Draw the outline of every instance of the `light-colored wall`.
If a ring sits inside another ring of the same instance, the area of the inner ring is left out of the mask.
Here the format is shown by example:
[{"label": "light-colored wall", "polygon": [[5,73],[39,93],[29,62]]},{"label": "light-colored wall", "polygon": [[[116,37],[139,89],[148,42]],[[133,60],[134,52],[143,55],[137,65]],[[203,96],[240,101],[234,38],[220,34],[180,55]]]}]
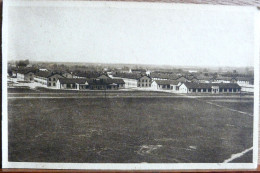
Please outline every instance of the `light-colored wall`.
[{"label": "light-colored wall", "polygon": [[43,86],[47,87],[47,78],[42,77],[38,76],[35,76],[34,79],[34,81],[38,83],[43,85]]},{"label": "light-colored wall", "polygon": [[151,85],[151,88],[155,90],[159,89],[158,88],[158,86],[156,82],[154,80]]},{"label": "light-colored wall", "polygon": [[183,84],[179,87],[179,93],[188,93],[189,92],[187,87]]},{"label": "light-colored wall", "polygon": [[151,87],[151,84],[152,82],[150,78],[146,76],[141,77],[138,81],[137,86],[142,88],[146,88]]},{"label": "light-colored wall", "polygon": [[56,84],[59,78],[63,78],[64,77],[58,74],[57,74],[50,76],[48,79],[48,85],[46,86],[56,88]]},{"label": "light-colored wall", "polygon": [[134,79],[122,78],[124,80],[125,84],[125,88],[132,88],[137,87],[137,79]]}]

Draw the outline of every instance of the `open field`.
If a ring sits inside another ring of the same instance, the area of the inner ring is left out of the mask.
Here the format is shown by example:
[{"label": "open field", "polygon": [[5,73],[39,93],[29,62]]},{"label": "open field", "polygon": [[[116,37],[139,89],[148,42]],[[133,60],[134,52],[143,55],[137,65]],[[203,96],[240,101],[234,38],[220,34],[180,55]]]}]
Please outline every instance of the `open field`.
[{"label": "open field", "polygon": [[[84,92],[86,96],[96,96],[92,98],[84,97],[75,98],[81,93],[51,93],[47,91],[41,91],[17,92],[13,90],[8,94],[9,134],[9,161],[54,162],[115,163],[138,163],[142,162],[157,163],[163,162],[174,163],[216,163],[220,163],[230,158],[232,154],[240,153],[245,150],[252,147],[253,137],[253,98],[218,98],[214,97],[199,98],[179,97],[175,94],[156,92],[109,92],[111,97],[104,97],[103,92]],[[252,151],[241,157],[230,162],[252,162]],[[125,96],[143,96],[139,98],[123,97]],[[24,97],[28,97],[25,101]]]}]

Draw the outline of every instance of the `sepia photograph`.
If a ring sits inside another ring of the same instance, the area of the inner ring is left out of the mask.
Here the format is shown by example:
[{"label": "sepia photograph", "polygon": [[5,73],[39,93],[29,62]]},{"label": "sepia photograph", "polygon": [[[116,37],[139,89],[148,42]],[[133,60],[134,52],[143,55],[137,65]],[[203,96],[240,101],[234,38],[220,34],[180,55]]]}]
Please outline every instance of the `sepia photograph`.
[{"label": "sepia photograph", "polygon": [[87,169],[98,170],[161,170],[184,169],[251,169],[257,167],[259,84],[259,11],[256,7],[240,6],[207,5],[170,3],[85,1],[54,1],[4,0],[3,26],[2,101],[3,112],[2,125],[3,146],[2,151],[3,168]]}]

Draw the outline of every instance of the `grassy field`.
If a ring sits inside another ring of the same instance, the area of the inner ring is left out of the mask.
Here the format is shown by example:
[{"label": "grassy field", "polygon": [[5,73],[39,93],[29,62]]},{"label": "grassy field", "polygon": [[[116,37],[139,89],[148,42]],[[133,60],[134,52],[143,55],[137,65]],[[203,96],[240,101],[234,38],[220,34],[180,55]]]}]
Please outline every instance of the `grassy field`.
[{"label": "grassy field", "polygon": [[[51,98],[52,94],[48,94],[48,97],[41,98],[42,95],[36,95],[36,97],[23,99],[24,96],[35,96],[35,93],[25,93],[23,94],[9,94],[8,104],[9,128],[9,161],[48,162],[117,163],[138,163],[142,162],[157,163],[161,162],[176,163],[209,163],[222,162],[231,157],[232,154],[239,153],[248,148],[252,147],[253,137],[253,117],[249,115],[253,113],[253,99],[241,99],[233,98],[222,101],[215,97],[195,99],[193,98],[154,98],[150,97],[144,98],[106,98],[97,96],[97,98]],[[142,95],[147,96],[156,95],[165,96],[170,94],[168,93],[150,92],[121,92],[122,95]],[[232,162],[252,162],[252,152],[248,152],[246,156],[235,160]],[[236,110],[248,113],[248,115],[236,111]],[[120,95],[119,91],[112,96]]]}]

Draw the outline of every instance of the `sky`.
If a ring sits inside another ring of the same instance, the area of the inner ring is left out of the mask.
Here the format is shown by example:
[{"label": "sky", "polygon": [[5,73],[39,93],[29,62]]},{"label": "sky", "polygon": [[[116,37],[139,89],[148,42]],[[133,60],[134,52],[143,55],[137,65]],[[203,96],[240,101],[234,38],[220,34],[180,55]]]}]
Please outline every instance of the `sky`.
[{"label": "sky", "polygon": [[255,39],[254,30],[254,8],[238,7],[228,8],[196,5],[192,6],[166,4],[146,6],[147,3],[137,3],[128,5],[126,2],[114,2],[115,5],[87,5],[94,2],[80,2],[84,5],[73,5],[73,1],[69,6],[48,5],[52,2],[48,2],[43,5],[31,5],[34,3],[27,4],[20,6],[10,6],[8,9],[8,60],[15,60],[28,59],[32,61],[79,62],[96,63],[115,63],[138,64],[171,65],[206,66],[234,66],[238,67],[249,66],[253,66],[254,62],[254,43]]}]

